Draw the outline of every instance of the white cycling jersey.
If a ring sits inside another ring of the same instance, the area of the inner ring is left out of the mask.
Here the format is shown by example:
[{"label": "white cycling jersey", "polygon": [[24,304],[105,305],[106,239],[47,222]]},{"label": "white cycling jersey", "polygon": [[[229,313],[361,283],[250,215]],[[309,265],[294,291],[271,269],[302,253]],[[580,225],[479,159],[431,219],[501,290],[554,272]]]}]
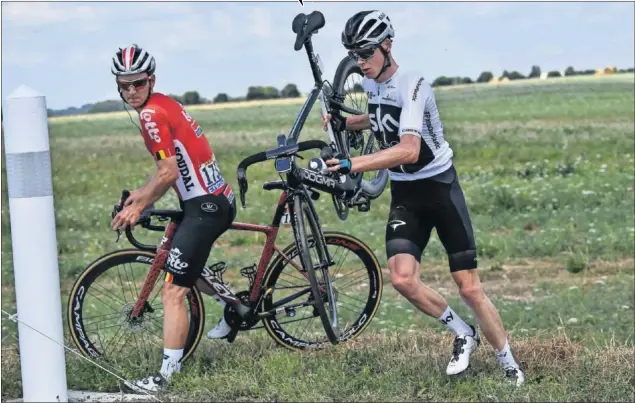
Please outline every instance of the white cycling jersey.
[{"label": "white cycling jersey", "polygon": [[399,68],[389,80],[382,83],[363,77],[362,84],[368,98],[368,107],[372,133],[378,141],[381,149],[389,148],[398,144],[402,135],[407,134],[421,137],[421,147],[418,161],[413,164],[406,164],[389,169],[390,180],[408,181],[431,177],[443,172],[452,166],[453,152],[444,137],[443,126],[438,111],[432,87],[421,75],[411,72],[402,72]]}]

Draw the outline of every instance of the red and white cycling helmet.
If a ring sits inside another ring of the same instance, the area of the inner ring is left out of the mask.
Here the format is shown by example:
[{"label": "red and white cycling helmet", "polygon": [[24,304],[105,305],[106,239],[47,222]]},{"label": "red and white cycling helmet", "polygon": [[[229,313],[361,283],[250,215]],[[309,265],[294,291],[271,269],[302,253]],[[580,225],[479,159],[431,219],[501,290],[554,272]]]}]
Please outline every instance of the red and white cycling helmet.
[{"label": "red and white cycling helmet", "polygon": [[111,72],[115,75],[122,76],[143,73],[144,72],[151,76],[155,71],[156,65],[154,57],[144,49],[135,44],[131,46],[123,49],[119,48],[112,60]]}]

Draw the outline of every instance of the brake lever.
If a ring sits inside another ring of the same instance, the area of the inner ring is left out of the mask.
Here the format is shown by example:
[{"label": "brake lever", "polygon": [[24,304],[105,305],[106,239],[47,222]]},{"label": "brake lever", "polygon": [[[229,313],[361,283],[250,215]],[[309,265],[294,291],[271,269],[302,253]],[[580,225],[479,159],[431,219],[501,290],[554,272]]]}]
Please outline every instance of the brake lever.
[{"label": "brake lever", "polygon": [[[121,198],[120,203],[115,205],[111,214],[112,219],[114,219],[117,214],[123,210],[123,205],[124,207],[125,202],[130,195],[130,192],[127,190],[123,190]],[[118,243],[120,238],[123,231],[120,228],[116,230],[117,236],[116,241],[114,242]]]}]

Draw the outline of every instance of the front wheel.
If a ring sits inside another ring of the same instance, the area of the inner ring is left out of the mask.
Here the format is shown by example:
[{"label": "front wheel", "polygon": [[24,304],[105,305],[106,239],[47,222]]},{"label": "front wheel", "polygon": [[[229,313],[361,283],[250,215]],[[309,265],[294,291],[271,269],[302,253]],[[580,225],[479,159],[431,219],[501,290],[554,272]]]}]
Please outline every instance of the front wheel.
[{"label": "front wheel", "polygon": [[[104,360],[133,375],[146,375],[160,364],[163,351],[163,307],[160,293],[164,282],[157,281],[145,304],[140,317],[131,319],[131,313],[143,286],[149,269],[155,257],[154,253],[130,249],[125,249],[107,254],[90,263],[84,270],[73,286],[68,303],[67,320],[72,340],[81,353],[86,357]],[[204,328],[204,307],[201,294],[197,288],[193,287],[187,297],[187,308],[189,316],[189,326],[184,350],[183,361],[187,360],[192,354],[200,341]]]},{"label": "front wheel", "polygon": [[[375,255],[369,247],[360,240],[348,234],[337,232],[324,232],[323,236],[328,253],[334,263],[325,269],[329,275],[335,301],[328,301],[336,307],[339,332],[338,342],[343,343],[354,339],[366,329],[376,314],[381,301],[383,282],[380,266]],[[314,307],[306,307],[288,312],[281,312],[262,320],[268,333],[279,345],[294,351],[324,348],[332,344],[326,336],[322,320]],[[271,290],[263,302],[262,311],[270,311],[276,303],[299,291],[311,286],[303,269],[298,246],[293,242],[276,256],[268,268],[264,279],[265,289]],[[319,254],[313,235],[308,235],[306,242],[311,258]]]}]

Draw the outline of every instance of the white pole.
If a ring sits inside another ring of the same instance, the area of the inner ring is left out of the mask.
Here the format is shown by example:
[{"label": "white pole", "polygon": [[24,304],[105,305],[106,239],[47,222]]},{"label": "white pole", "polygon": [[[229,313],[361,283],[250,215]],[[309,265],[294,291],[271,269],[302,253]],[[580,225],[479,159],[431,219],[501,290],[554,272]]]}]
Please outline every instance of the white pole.
[{"label": "white pole", "polygon": [[[47,401],[52,402],[68,402],[65,358],[63,344],[62,311],[52,185],[52,178],[46,103],[44,95],[26,86],[20,86],[8,96],[3,106],[5,155],[10,214],[14,277],[18,320],[19,345],[24,402]],[[57,344],[20,323],[21,321],[60,343]]]}]

